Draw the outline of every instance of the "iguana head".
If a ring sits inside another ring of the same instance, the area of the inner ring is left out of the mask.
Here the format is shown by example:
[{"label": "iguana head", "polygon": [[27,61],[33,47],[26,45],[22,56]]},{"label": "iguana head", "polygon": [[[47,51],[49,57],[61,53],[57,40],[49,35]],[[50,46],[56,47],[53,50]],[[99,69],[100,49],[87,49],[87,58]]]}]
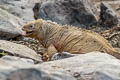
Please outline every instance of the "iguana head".
[{"label": "iguana head", "polygon": [[39,20],[32,21],[28,23],[23,26],[22,30],[26,32],[25,33],[24,36],[28,37],[32,37],[35,36],[35,35],[38,31],[41,23],[42,23],[43,20],[41,19],[37,19]]}]

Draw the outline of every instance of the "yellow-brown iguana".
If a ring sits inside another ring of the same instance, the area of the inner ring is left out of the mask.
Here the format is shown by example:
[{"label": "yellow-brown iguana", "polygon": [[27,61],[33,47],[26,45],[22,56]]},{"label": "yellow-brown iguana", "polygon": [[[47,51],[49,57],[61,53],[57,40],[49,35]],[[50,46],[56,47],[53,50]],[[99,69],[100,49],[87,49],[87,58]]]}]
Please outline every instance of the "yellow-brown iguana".
[{"label": "yellow-brown iguana", "polygon": [[25,36],[28,37],[34,38],[38,40],[39,40],[39,41],[43,46],[43,47],[47,49],[47,53],[45,55],[47,54],[50,58],[54,53],[59,52],[67,52],[75,54],[82,54],[94,51],[98,51],[110,54],[120,59],[120,53],[113,48],[109,42],[108,44],[108,41],[98,34],[89,30],[81,29],[74,27],[66,25],[63,25],[63,26],[54,22],[47,21],[40,19],[38,20],[37,20],[30,22],[27,24],[23,26],[23,30],[27,32],[26,33]]}]

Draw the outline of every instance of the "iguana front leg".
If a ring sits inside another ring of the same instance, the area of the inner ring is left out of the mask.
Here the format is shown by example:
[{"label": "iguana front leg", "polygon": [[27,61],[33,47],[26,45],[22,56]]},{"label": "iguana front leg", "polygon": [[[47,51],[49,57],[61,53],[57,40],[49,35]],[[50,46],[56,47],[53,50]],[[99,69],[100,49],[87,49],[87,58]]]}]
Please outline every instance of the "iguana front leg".
[{"label": "iguana front leg", "polygon": [[49,61],[54,54],[58,52],[54,45],[52,44],[47,48],[46,53],[43,54],[43,61]]}]

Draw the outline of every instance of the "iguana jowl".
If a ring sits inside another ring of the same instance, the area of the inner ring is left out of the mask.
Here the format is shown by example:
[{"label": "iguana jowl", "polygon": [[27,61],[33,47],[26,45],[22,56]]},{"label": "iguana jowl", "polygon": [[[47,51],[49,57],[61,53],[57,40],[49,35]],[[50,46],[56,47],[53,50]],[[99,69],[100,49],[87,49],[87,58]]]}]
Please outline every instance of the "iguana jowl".
[{"label": "iguana jowl", "polygon": [[[54,22],[47,21],[40,19],[38,20],[37,20],[30,22],[27,24],[23,26],[23,30],[27,32],[26,33],[25,36],[28,37],[34,38],[38,40],[42,44],[44,48],[48,49],[47,55],[50,57],[51,57],[51,55],[57,51],[58,52],[69,52],[75,54],[82,54],[94,51],[98,51],[110,54],[116,57],[116,58],[120,58],[120,53],[115,50],[108,41],[98,34],[89,30],[81,29],[71,26],[67,25],[60,25]],[[54,47],[57,50],[53,50]]]}]

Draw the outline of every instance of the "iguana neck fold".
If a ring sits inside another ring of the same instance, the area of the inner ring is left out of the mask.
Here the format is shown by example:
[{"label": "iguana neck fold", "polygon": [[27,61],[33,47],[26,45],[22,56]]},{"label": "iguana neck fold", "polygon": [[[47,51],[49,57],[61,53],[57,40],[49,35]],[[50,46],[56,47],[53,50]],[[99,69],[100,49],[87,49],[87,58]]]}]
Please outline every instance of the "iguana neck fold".
[{"label": "iguana neck fold", "polygon": [[51,44],[54,45],[54,42],[56,38],[55,38],[57,33],[59,33],[60,29],[59,31],[60,27],[60,25],[59,27],[56,23],[46,22],[45,21],[39,24],[39,26],[40,26],[36,34],[36,36],[34,36],[35,38],[39,40],[39,42],[44,46],[42,47],[48,48]]}]

